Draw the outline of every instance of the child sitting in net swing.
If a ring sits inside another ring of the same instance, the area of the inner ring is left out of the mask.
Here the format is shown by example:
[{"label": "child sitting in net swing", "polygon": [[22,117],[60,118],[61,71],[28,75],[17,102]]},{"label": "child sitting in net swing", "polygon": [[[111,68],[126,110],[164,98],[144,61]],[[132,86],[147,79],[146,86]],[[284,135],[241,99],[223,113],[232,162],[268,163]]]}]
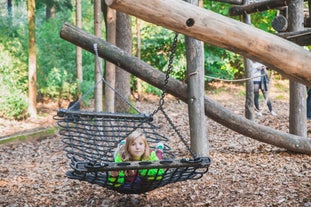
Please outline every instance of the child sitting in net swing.
[{"label": "child sitting in net swing", "polygon": [[[158,143],[155,150],[150,150],[146,137],[144,133],[139,131],[134,131],[124,140],[120,142],[114,154],[114,161],[117,162],[142,161],[154,161],[161,160],[164,146],[162,143]],[[148,181],[155,180],[161,180],[164,173],[164,169],[141,169],[139,170],[112,171],[109,174],[108,180],[109,184],[115,187],[119,187],[123,185],[127,185],[130,186],[134,184],[138,186],[143,183],[144,180]]]}]

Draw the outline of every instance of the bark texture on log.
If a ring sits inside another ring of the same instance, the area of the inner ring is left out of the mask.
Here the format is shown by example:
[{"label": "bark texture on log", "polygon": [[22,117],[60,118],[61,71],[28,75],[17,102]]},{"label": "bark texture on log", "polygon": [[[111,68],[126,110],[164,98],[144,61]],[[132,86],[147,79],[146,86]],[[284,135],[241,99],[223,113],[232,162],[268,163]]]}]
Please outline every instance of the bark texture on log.
[{"label": "bark texture on log", "polygon": [[[206,96],[204,100],[205,109],[205,113],[208,117],[230,129],[239,133],[257,140],[263,142],[277,146],[295,152],[303,153],[311,155],[311,141],[307,138],[289,134],[258,124],[243,117],[235,114]],[[93,53],[94,53],[93,47],[94,43],[98,45],[98,50],[99,56],[117,65],[125,70],[158,88],[163,88],[165,78],[165,74],[151,67],[151,66],[135,57],[131,56],[117,47],[74,26],[67,23],[64,24],[60,33],[60,36],[64,39]],[[179,98],[186,103],[188,99],[187,94],[187,85],[173,78],[170,78],[167,87],[167,92]]]},{"label": "bark texture on log", "polygon": [[[212,45],[226,49],[240,54],[243,56],[262,63],[269,67],[298,82],[311,86],[311,53],[305,50],[298,45],[267,32],[233,19],[199,7],[190,4],[183,1],[173,0],[150,0],[146,1],[136,0],[105,0],[110,7],[137,17],[149,22],[159,25],[202,41]],[[284,60],[291,60],[285,62]]]}]

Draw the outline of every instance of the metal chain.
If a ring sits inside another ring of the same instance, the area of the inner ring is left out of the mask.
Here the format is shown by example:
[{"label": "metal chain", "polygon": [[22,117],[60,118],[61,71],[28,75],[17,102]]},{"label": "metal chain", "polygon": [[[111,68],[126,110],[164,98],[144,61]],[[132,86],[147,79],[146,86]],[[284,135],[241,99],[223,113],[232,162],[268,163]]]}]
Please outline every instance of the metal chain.
[{"label": "metal chain", "polygon": [[193,151],[187,142],[181,134],[177,128],[174,124],[173,122],[164,110],[162,107],[161,109],[160,109],[163,114],[171,126],[173,128],[175,132],[181,140],[186,147],[187,149],[190,153],[193,158],[197,157],[196,156],[196,152],[195,154]]},{"label": "metal chain", "polygon": [[151,114],[151,117],[155,115],[158,111],[161,111],[170,125],[181,140],[188,150],[192,156],[192,157],[196,157],[195,153],[193,152],[191,148],[181,134],[170,118],[164,110],[163,108],[164,102],[165,97],[167,92],[167,87],[170,74],[172,72],[173,68],[173,61],[176,49],[178,37],[179,33],[175,33],[175,37],[174,38],[173,43],[170,50],[170,55],[168,64],[168,68],[166,72],[166,76],[165,78],[161,97],[159,101],[159,105],[157,109]]},{"label": "metal chain", "polygon": [[177,41],[179,33],[175,33],[175,37],[174,38],[173,43],[170,49],[170,55],[168,64],[168,68],[166,72],[166,76],[165,78],[161,97],[159,101],[159,105],[157,109],[155,109],[151,116],[155,115],[161,108],[162,110],[162,108],[164,104],[164,99],[166,95],[167,89],[168,80],[171,72],[173,68],[173,61],[176,49]]}]

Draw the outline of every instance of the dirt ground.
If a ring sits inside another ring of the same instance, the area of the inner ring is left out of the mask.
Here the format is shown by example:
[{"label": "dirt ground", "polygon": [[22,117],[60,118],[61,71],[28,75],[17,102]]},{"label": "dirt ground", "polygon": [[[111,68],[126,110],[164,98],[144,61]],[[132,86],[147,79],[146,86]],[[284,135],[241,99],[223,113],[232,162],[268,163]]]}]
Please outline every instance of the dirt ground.
[{"label": "dirt ground", "polygon": [[[262,143],[239,134],[213,121],[208,119],[207,123],[210,146],[210,155],[212,162],[208,173],[201,180],[180,182],[168,185],[142,195],[123,195],[96,185],[69,179],[64,174],[69,170],[68,161],[62,149],[63,146],[59,134],[42,139],[31,140],[0,145],[0,206],[20,207],[49,206],[141,206],[149,207],[158,206],[230,206],[234,207],[245,206],[271,207],[278,206],[291,206],[307,207],[311,206],[311,167],[310,156],[306,155],[290,153],[282,149]],[[276,83],[271,90],[271,96],[276,116],[269,115],[264,105],[263,117],[256,117],[255,121],[276,129],[288,132],[288,92],[286,82]],[[2,136],[38,127],[46,127],[55,125],[53,118],[57,108],[55,104],[42,104],[40,108],[40,115],[38,119],[19,122],[5,120],[1,120],[0,128]],[[227,83],[224,87],[220,87],[212,92],[208,90],[207,95],[235,113],[244,115],[244,98],[243,87]],[[187,115],[187,107],[184,103],[172,98],[166,101],[165,108],[177,127],[181,127],[183,132],[188,130]],[[145,101],[134,103],[140,110],[149,112],[156,107],[158,101],[147,96]],[[277,84],[284,84],[281,89]],[[308,120],[308,131],[311,124]]]}]

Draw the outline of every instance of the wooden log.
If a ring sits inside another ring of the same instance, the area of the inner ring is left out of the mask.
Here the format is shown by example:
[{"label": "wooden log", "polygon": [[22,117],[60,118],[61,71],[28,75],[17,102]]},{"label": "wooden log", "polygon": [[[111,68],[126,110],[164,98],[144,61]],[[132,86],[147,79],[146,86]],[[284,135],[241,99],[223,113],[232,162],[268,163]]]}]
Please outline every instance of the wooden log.
[{"label": "wooden log", "polygon": [[[208,156],[209,152],[209,146],[207,128],[206,121],[206,117],[204,112],[205,108],[204,103],[205,85],[204,76],[204,46],[201,41],[186,36],[185,40],[187,64],[187,93],[189,98],[187,102],[188,106],[189,121],[191,142],[191,149],[195,152],[197,156]],[[186,0],[192,3],[198,5],[198,1],[190,0]]]},{"label": "wooden log", "polygon": [[279,15],[275,17],[272,21],[272,25],[273,29],[274,29],[278,32],[284,32],[286,31],[288,27],[288,23],[287,18],[282,15]]},{"label": "wooden log", "polygon": [[[273,9],[278,9],[280,10],[285,7],[289,4],[289,0],[268,0],[266,1],[262,1],[246,5],[236,6],[234,6],[230,7],[228,14],[231,16],[236,16],[245,14],[249,14],[259,12],[265,11]],[[222,1],[224,0],[219,0]]]},{"label": "wooden log", "polygon": [[281,7],[286,6],[287,4],[286,0],[269,0],[267,1],[263,1],[250,4],[247,5],[235,6],[230,7],[229,12],[228,11],[229,16],[236,16],[245,14],[249,14],[259,12],[265,11],[278,8]]},{"label": "wooden log", "polygon": [[307,46],[311,45],[311,29],[306,29],[306,30],[295,32],[290,32],[278,33],[277,35],[286,39],[299,45],[303,46]]},{"label": "wooden log", "polygon": [[[242,116],[237,115],[211,99],[205,96],[204,101],[205,109],[205,113],[208,117],[230,129],[239,133],[257,140],[263,142],[277,146],[295,152],[303,153],[311,155],[311,140],[299,136],[293,135],[270,128],[249,120]],[[60,36],[64,39],[93,53],[94,53],[94,44],[97,44],[98,52],[99,56],[117,65],[132,74],[158,88],[163,88],[165,78],[165,74],[151,67],[151,66],[135,57],[131,56],[127,53],[103,40],[80,29],[67,23],[61,28]],[[167,92],[180,99],[185,102],[188,102],[187,91],[187,85],[173,78],[170,78],[167,87]]]},{"label": "wooden log", "polygon": [[311,53],[307,51],[298,45],[274,35],[233,19],[193,5],[183,1],[175,0],[150,0],[146,1],[136,0],[106,0],[107,5],[115,9],[135,16],[149,22],[159,25],[202,41],[212,45],[226,49],[238,53],[255,61],[260,62],[277,71],[289,78],[298,82],[311,86]]}]

